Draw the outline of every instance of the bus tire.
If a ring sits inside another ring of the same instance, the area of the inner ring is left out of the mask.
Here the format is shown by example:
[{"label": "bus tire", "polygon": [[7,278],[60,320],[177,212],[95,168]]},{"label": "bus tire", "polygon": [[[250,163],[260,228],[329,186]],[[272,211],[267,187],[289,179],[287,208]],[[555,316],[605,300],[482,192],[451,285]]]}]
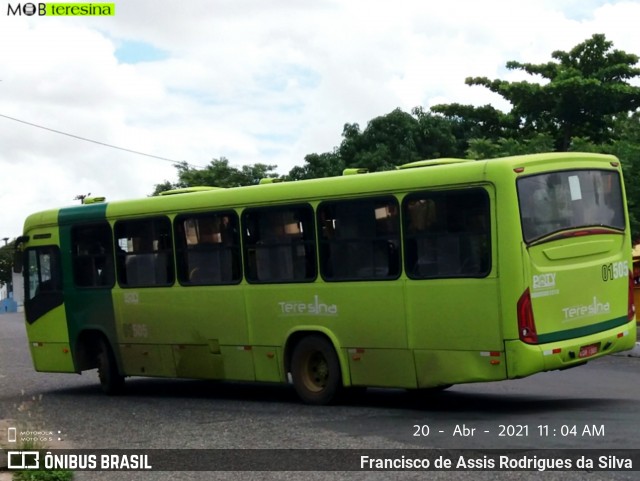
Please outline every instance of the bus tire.
[{"label": "bus tire", "polygon": [[112,350],[109,344],[105,339],[101,339],[98,343],[97,348],[97,356],[98,374],[102,391],[108,395],[116,395],[122,393],[124,389],[124,377],[119,373],[117,364]]},{"label": "bus tire", "polygon": [[333,345],[324,337],[317,335],[310,335],[302,339],[295,347],[292,355],[291,372],[294,387],[299,397],[307,404],[322,405],[328,404],[335,400],[342,387],[340,364]]}]

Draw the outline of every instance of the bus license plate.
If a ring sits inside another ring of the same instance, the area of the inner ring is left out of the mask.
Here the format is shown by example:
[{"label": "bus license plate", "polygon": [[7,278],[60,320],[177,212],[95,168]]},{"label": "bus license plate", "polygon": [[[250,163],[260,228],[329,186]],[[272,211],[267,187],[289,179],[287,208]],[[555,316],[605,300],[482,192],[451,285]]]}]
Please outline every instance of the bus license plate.
[{"label": "bus license plate", "polygon": [[579,358],[584,358],[592,356],[598,353],[600,343],[596,343],[598,344],[594,344],[581,347],[579,353]]}]

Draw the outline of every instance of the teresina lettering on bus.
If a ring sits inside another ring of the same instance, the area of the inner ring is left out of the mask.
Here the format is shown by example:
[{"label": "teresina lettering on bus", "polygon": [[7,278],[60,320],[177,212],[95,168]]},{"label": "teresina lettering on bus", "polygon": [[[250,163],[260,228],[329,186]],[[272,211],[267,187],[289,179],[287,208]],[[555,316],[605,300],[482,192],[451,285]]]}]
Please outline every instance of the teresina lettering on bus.
[{"label": "teresina lettering on bus", "polygon": [[281,314],[286,315],[298,315],[321,316],[334,316],[338,314],[338,307],[334,304],[328,304],[320,301],[319,296],[315,294],[313,303],[305,303],[301,301],[286,301],[278,302]]},{"label": "teresina lettering on bus", "polygon": [[586,305],[578,305],[562,308],[565,319],[572,319],[576,318],[587,317],[610,312],[610,302],[599,302],[594,295],[592,304]]}]

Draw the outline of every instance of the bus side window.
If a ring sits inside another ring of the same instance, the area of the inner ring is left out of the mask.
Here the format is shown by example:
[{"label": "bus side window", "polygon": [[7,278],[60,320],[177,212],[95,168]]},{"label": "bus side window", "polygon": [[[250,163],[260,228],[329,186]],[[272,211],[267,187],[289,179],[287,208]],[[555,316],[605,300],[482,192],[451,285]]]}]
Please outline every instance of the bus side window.
[{"label": "bus side window", "polygon": [[323,278],[330,281],[390,279],[400,275],[400,244],[399,209],[395,198],[384,197],[321,203],[318,209],[318,222],[320,226],[320,264]]},{"label": "bus side window", "polygon": [[405,248],[405,269],[409,278],[418,279],[457,277],[485,277],[490,271],[490,223],[488,194],[482,189],[470,189],[441,192],[430,192],[408,195],[403,204],[405,224],[404,240]]},{"label": "bus side window", "polygon": [[74,226],[71,231],[73,272],[74,284],[79,287],[112,287],[115,280],[112,233],[109,224],[105,223],[90,225]]},{"label": "bus side window", "polygon": [[238,220],[235,212],[222,212],[177,216],[174,225],[177,253],[178,279],[183,285],[215,285],[234,284],[240,282],[241,278],[240,263],[240,246]]},{"label": "bus side window", "polygon": [[167,286],[173,284],[174,279],[172,243],[170,221],[165,217],[157,217],[144,219],[121,221],[116,222],[114,229],[118,247],[118,280],[121,285],[127,287],[144,287]]},{"label": "bus side window", "polygon": [[245,254],[245,276],[249,282],[309,282],[314,280],[316,276],[315,247],[315,228],[313,222],[313,210],[307,205],[289,206],[249,209],[244,212],[242,218]]}]

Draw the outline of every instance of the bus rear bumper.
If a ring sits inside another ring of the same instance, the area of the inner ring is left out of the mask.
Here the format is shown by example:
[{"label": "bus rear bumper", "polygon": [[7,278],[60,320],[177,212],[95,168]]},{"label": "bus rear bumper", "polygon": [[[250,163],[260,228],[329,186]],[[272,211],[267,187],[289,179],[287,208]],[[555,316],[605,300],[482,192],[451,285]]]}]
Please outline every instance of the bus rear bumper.
[{"label": "bus rear bumper", "polygon": [[636,345],[636,323],[635,319],[621,326],[591,335],[569,340],[536,345],[526,344],[519,340],[505,341],[505,346],[507,366],[507,376],[511,379],[524,377],[538,372],[570,368],[603,356],[631,349]]}]

